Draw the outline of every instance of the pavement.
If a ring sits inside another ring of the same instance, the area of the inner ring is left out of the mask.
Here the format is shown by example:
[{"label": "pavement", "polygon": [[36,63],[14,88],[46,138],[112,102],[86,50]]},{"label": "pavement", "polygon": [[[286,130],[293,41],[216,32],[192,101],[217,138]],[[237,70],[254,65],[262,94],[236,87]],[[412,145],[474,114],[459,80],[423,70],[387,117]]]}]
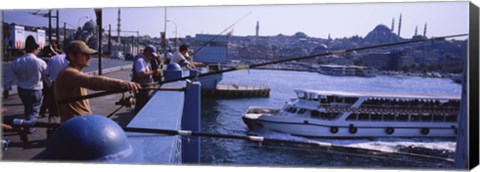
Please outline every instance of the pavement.
[{"label": "pavement", "polygon": [[[46,132],[46,128],[37,128],[37,131],[32,134],[28,135],[28,142],[23,142],[20,138],[19,132],[2,132],[2,139],[7,139],[11,141],[6,151],[2,152],[1,157],[1,161],[28,161],[43,150],[46,146],[47,142]],[[91,108],[94,114],[98,114],[107,116],[121,106],[119,106],[114,104],[122,97],[122,94],[115,94],[106,96],[90,99]],[[10,121],[14,118],[24,118],[23,111],[23,105],[18,95],[15,94],[10,96],[2,101],[2,107],[7,108],[7,112],[2,115],[3,121]],[[117,65],[104,70],[104,76],[126,80],[130,80],[130,75],[131,69],[121,65]],[[134,117],[133,108],[124,107],[117,112],[113,116],[109,117],[123,127],[126,126],[133,117]],[[40,117],[37,121],[44,122],[48,122],[48,117]],[[89,91],[89,94],[96,93],[93,91]],[[128,92],[124,96],[131,96]],[[96,72],[92,71],[90,72],[94,73]],[[131,62],[129,62],[131,67]]]}]

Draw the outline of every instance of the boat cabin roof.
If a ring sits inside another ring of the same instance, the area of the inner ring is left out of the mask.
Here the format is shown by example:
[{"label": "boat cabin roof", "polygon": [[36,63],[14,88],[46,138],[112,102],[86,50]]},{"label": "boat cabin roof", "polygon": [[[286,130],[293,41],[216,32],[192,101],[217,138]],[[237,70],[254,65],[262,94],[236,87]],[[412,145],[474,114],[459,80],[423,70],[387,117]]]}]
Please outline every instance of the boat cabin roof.
[{"label": "boat cabin roof", "polygon": [[328,96],[349,97],[362,97],[377,98],[398,99],[433,99],[454,100],[460,100],[460,96],[439,95],[419,94],[396,93],[372,92],[360,92],[338,91],[316,90],[295,90],[296,93],[303,92],[307,94],[315,94],[321,96],[319,97]]}]

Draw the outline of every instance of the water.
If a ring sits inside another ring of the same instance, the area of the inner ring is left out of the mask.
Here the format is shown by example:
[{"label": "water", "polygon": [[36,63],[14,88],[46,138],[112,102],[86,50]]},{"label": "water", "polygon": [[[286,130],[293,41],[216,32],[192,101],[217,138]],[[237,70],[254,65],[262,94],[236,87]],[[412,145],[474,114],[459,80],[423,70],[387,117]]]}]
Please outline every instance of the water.
[{"label": "water", "polygon": [[[412,77],[384,76],[378,76],[373,78],[351,77],[337,77],[308,72],[261,70],[244,70],[224,74],[222,83],[232,83],[254,85],[262,85],[271,87],[270,98],[215,99],[209,98],[202,98],[202,131],[206,132],[239,135],[249,134],[248,128],[241,119],[242,115],[249,106],[257,106],[280,107],[289,99],[295,97],[293,90],[300,89],[340,90],[349,91],[366,91],[423,94],[457,96],[461,96],[461,86],[448,79]],[[232,165],[274,166],[329,167],[367,167],[371,168],[380,167],[410,168],[414,167],[425,168],[439,168],[452,167],[452,164],[442,161],[435,161],[431,159],[382,155],[369,155],[365,153],[353,152],[345,150],[331,150],[310,146],[290,145],[266,143],[260,145],[256,143],[240,140],[208,138],[202,138],[201,145],[201,162],[205,164]],[[305,141],[310,140],[344,146],[388,151],[416,153],[439,157],[453,158],[455,150],[455,139],[395,138],[341,140],[331,139],[312,139],[294,136],[287,134],[268,131],[259,131],[255,133],[266,137]]]}]

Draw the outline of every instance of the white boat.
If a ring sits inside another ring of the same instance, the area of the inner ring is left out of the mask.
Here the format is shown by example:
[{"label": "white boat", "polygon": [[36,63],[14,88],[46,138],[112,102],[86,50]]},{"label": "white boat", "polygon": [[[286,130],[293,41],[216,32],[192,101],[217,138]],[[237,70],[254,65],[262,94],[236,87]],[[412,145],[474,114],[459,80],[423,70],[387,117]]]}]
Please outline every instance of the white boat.
[{"label": "white boat", "polygon": [[455,137],[457,132],[457,114],[459,114],[460,101],[460,97],[450,96],[415,95],[388,93],[360,92],[332,91],[306,90],[295,90],[297,97],[287,101],[284,108],[250,107],[242,117],[245,124],[251,129],[264,128],[279,132],[288,133],[294,135],[313,137],[357,138],[364,137]]},{"label": "white boat", "polygon": [[317,71],[321,74],[331,75],[336,76],[354,76],[371,77],[375,77],[376,75],[373,69],[368,67],[351,65],[320,65],[319,71]]}]

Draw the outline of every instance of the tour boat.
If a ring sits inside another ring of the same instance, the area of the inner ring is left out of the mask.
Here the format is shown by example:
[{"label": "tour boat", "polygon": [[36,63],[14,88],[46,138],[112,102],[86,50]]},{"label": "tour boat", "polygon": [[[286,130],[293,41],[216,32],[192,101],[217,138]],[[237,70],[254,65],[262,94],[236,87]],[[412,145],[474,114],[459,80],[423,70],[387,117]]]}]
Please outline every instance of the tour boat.
[{"label": "tour boat", "polygon": [[297,97],[287,101],[284,107],[280,109],[276,108],[260,107],[250,107],[242,117],[244,122],[250,129],[263,128],[294,135],[313,137],[352,138],[373,137],[455,137],[457,133],[457,117],[460,110],[460,97],[454,96],[418,95],[409,94],[387,93],[363,92],[332,91],[312,90],[295,90]]}]

